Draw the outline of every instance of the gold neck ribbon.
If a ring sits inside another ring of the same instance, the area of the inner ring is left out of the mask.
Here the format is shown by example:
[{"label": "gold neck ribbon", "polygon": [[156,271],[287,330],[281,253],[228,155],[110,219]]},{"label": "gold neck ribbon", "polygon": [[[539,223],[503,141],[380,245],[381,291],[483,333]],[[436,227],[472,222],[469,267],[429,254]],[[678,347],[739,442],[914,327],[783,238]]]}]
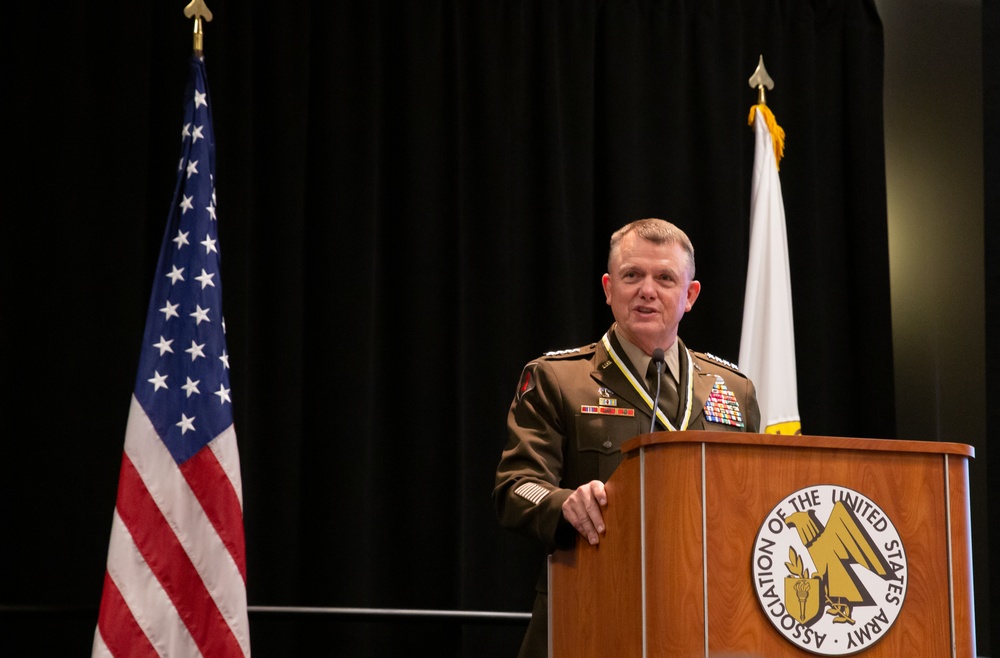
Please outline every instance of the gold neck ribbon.
[{"label": "gold neck ribbon", "polygon": [[[687,387],[683,398],[685,409],[684,415],[680,427],[675,428],[659,407],[655,408],[655,414],[660,423],[670,431],[681,431],[686,430],[691,418],[693,399],[694,366],[689,352],[685,348],[684,353],[686,357],[687,369]],[[645,402],[651,411],[653,410],[653,400],[647,391],[646,386],[635,377],[612,346],[608,333],[601,338],[604,345],[613,361]]]}]

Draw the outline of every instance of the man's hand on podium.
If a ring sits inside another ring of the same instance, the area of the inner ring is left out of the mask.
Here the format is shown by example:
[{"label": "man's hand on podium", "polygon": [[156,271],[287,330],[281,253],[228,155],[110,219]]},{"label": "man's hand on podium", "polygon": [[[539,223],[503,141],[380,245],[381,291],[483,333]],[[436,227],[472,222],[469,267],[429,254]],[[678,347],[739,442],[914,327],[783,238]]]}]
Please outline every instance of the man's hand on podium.
[{"label": "man's hand on podium", "polygon": [[600,535],[605,533],[605,526],[601,510],[607,506],[607,496],[604,483],[598,480],[594,480],[577,488],[566,500],[562,505],[562,514],[583,537],[592,545],[598,544],[600,540]]}]

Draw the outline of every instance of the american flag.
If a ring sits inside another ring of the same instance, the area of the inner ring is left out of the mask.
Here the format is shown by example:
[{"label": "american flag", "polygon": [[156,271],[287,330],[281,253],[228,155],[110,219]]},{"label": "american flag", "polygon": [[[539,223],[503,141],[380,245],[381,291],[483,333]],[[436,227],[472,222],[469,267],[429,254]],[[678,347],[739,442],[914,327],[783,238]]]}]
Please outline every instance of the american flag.
[{"label": "american flag", "polygon": [[240,464],[233,420],[222,304],[214,177],[214,137],[204,61],[194,54],[185,100],[181,161],[152,291],[128,421],[99,616],[93,646],[93,656],[250,656],[246,593],[246,576]]}]

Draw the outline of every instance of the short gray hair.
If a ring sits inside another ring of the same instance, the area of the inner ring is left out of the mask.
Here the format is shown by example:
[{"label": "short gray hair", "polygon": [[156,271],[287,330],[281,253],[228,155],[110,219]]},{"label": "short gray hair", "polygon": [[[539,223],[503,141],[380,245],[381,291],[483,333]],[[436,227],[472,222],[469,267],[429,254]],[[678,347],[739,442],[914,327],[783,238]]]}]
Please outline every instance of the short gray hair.
[{"label": "short gray hair", "polygon": [[614,232],[611,237],[608,259],[608,271],[611,272],[611,263],[620,245],[621,240],[628,234],[634,232],[643,239],[659,244],[679,244],[687,255],[690,277],[693,281],[695,274],[695,266],[694,247],[686,233],[675,225],[665,220],[656,218],[644,218],[629,223]]}]

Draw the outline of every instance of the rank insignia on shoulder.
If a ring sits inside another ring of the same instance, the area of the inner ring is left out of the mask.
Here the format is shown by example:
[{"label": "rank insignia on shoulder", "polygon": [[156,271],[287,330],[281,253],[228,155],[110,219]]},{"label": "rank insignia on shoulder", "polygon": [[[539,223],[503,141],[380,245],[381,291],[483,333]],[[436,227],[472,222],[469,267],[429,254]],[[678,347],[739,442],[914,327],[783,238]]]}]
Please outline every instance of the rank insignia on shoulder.
[{"label": "rank insignia on shoulder", "polygon": [[576,353],[581,352],[580,348],[572,348],[570,349],[566,349],[551,351],[544,353],[544,356],[558,356]]},{"label": "rank insignia on shoulder", "polygon": [[706,352],[703,355],[707,358],[730,368],[738,371],[739,369],[737,365],[727,360],[710,353]]}]

